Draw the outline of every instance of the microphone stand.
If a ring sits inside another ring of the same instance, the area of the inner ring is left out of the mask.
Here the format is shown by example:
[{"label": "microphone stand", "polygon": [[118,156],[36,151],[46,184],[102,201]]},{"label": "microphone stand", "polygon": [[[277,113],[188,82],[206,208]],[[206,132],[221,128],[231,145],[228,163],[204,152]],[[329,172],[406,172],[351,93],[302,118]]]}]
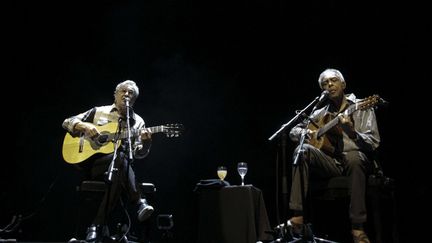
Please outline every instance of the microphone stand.
[{"label": "microphone stand", "polygon": [[[130,110],[132,109],[129,104],[130,97],[125,97],[126,113],[126,131],[128,151],[128,155],[126,168],[126,178],[130,179],[129,176],[129,170],[131,166],[129,165],[132,163],[133,159],[132,142],[132,138],[131,140],[132,134],[130,124]],[[119,239],[127,243],[127,238],[125,238],[127,233],[124,233],[122,237]],[[130,227],[130,226],[131,225],[127,226]]]},{"label": "microphone stand", "polygon": [[281,126],[281,128],[277,131],[270,137],[267,139],[270,141],[274,140],[274,138],[279,137],[283,131],[299,118],[300,116],[304,116],[304,112],[308,109],[315,103],[319,100],[320,97],[318,95],[314,100],[303,109],[297,112],[296,116],[295,116],[289,121]]},{"label": "microphone stand", "polygon": [[[114,150],[113,157],[107,172],[106,183],[108,185],[107,189],[105,207],[104,223],[102,233],[103,231],[103,236],[109,237],[108,222],[108,213],[109,205],[113,176],[113,172],[118,172],[118,168],[115,168],[115,162],[117,158],[117,151],[120,144],[121,132],[121,117],[119,119],[117,130],[113,140],[114,144]],[[126,108],[126,126],[127,130],[126,132],[127,136],[128,152],[127,174],[125,175],[128,176],[129,170],[129,163],[133,159],[131,139],[131,132],[129,118],[130,118],[129,109],[130,109],[129,102],[129,98],[125,98]]]},{"label": "microphone stand", "polygon": [[[308,117],[306,114],[300,113],[307,117],[307,121],[304,129],[302,130],[301,135],[299,142],[298,148],[296,152],[295,157],[293,161],[293,167],[296,166],[298,170],[298,173],[300,173],[300,187],[303,209],[304,212],[305,204],[305,200],[306,200],[304,180],[303,169],[303,164],[299,165],[297,160],[299,160],[301,155],[303,155],[304,150],[303,147],[306,137],[307,137],[308,129],[310,122],[311,122],[310,115]],[[307,221],[305,215],[303,215],[303,219],[304,221],[303,223],[302,236],[303,237],[291,242],[303,241],[302,240],[306,242],[316,242],[311,228],[309,223]],[[309,114],[313,114],[317,107],[316,105]]]},{"label": "microphone stand", "polygon": [[[298,165],[298,161],[303,154],[304,151],[303,146],[308,132],[308,128],[311,122],[313,123],[311,116],[315,111],[318,107],[318,103],[322,102],[323,100],[322,98],[314,107],[310,113],[310,115],[303,114],[307,119],[305,127],[302,131],[297,151],[296,152],[295,158],[293,162],[293,166],[297,166],[298,172],[300,175],[300,188],[303,207],[304,212],[306,198],[305,191],[304,179],[303,170],[303,164]],[[304,223],[303,221],[302,237],[289,242],[318,242],[337,243],[337,242],[321,238],[315,237],[311,228],[311,224],[307,220],[308,217],[303,216]],[[315,101],[311,102],[314,103]]]},{"label": "microphone stand", "polygon": [[126,134],[127,138],[128,154],[127,164],[126,177],[129,178],[129,172],[130,164],[133,160],[132,144],[131,140],[132,134],[131,136],[130,119],[130,109],[132,109],[129,104],[129,98],[127,97],[125,98],[126,110]]},{"label": "microphone stand", "polygon": [[[129,119],[130,119],[129,110],[130,109],[129,102],[129,98],[125,98],[126,108],[126,124],[127,132],[126,130],[128,149],[128,157],[130,161],[133,159],[132,149],[131,138],[130,124]],[[118,170],[114,168],[114,162],[117,156],[117,149],[119,144],[118,143],[120,135],[120,129],[121,119],[119,119],[119,125],[117,129],[117,133],[114,139],[114,141],[115,145],[113,158],[108,170],[107,182],[112,182],[112,177],[113,171],[117,171]]]},{"label": "microphone stand", "polygon": [[125,99],[126,107],[126,126],[127,130],[126,133],[127,135],[128,151],[129,154],[128,155],[130,161],[134,160],[133,159],[132,148],[131,137],[130,120],[130,111],[131,107],[129,105],[129,98],[127,98]]},{"label": "microphone stand", "polygon": [[[293,123],[297,121],[301,116],[305,116],[305,111],[307,110],[321,98],[318,95],[314,100],[303,109],[295,113],[298,113],[289,121],[281,126],[281,128],[275,132],[272,136],[267,139],[272,142],[276,138],[280,138],[281,149],[282,155],[282,195],[283,195],[282,200],[282,204],[284,212],[283,215],[284,219],[287,215],[286,211],[288,207],[288,179],[287,170],[286,151],[286,147],[287,141],[286,143],[287,136],[285,131],[289,128],[292,127]],[[280,223],[279,214],[279,208],[277,205],[277,210],[278,224]]]},{"label": "microphone stand", "polygon": [[106,173],[106,177],[105,182],[107,186],[105,198],[105,202],[104,219],[104,223],[102,226],[102,237],[109,237],[108,218],[108,212],[111,198],[111,189],[112,185],[113,175],[114,172],[118,172],[118,168],[115,167],[115,163],[117,156],[117,151],[119,146],[121,134],[121,128],[120,130],[121,125],[120,120],[119,121],[115,135],[112,141],[114,144],[114,150],[112,159],[110,164]]},{"label": "microphone stand", "polygon": [[[315,98],[308,106],[309,106],[316,102],[316,105],[315,105],[310,113],[311,114],[315,113],[314,112],[323,101],[328,97],[330,91],[324,90],[321,95],[321,96]],[[297,165],[300,153],[303,152],[303,146],[307,131],[307,129],[304,129],[302,132],[299,144],[299,148],[302,148],[297,151],[296,156],[293,163],[295,165]],[[302,115],[307,118],[307,123],[305,128],[307,128],[311,122],[310,115],[308,116],[304,113],[305,109],[298,114]]]}]

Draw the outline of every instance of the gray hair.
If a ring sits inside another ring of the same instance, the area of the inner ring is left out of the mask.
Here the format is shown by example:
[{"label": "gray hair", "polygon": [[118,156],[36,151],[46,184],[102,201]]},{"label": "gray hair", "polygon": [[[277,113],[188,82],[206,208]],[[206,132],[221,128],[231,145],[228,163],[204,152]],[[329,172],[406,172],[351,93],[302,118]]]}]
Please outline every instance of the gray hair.
[{"label": "gray hair", "polygon": [[115,89],[115,93],[119,92],[117,91],[119,90],[124,86],[128,85],[132,86],[132,87],[134,91],[134,99],[136,99],[139,95],[139,89],[135,82],[131,80],[127,80],[125,81],[124,81],[118,84]]},{"label": "gray hair", "polygon": [[339,79],[342,83],[345,83],[344,77],[343,76],[339,70],[329,68],[325,70],[320,74],[318,81],[320,87],[322,90],[322,82],[327,79],[330,78],[335,77]]}]

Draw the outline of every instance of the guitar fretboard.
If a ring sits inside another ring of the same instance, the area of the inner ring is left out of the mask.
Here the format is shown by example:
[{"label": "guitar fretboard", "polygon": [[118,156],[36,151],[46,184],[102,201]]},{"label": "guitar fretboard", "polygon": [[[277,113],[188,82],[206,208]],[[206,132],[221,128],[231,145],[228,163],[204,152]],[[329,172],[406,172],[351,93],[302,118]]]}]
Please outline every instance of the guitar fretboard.
[{"label": "guitar fretboard", "polygon": [[[141,131],[145,130],[146,129],[150,131],[152,133],[158,133],[165,132],[164,126],[162,125],[158,126],[148,127],[147,128],[139,129],[134,129],[132,132],[132,136],[136,137],[140,135]],[[122,138],[122,139],[127,137],[127,132],[123,131],[125,132],[122,132],[120,137]]]},{"label": "guitar fretboard", "polygon": [[160,125],[162,126],[157,126],[149,127],[146,129],[150,130],[151,133],[157,133],[164,132],[164,126]]}]

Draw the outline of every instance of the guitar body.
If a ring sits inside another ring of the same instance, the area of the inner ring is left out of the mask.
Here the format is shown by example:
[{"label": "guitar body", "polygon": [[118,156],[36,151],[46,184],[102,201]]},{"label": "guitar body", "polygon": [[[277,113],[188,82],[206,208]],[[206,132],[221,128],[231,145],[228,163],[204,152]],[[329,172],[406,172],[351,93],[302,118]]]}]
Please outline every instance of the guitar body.
[{"label": "guitar body", "polygon": [[[63,144],[62,153],[64,159],[67,163],[74,164],[82,162],[97,153],[109,154],[114,152],[115,145],[113,142],[109,141],[102,143],[97,142],[92,139],[88,138],[84,136],[78,137],[73,137],[68,133],[66,133]],[[117,123],[108,123],[108,124],[98,127],[99,130],[102,135],[114,135],[118,125]]]},{"label": "guitar body", "polygon": [[342,138],[342,134],[341,129],[337,126],[332,127],[328,132],[319,137],[317,135],[318,131],[326,124],[330,121],[334,119],[330,114],[326,114],[317,124],[309,123],[308,129],[314,132],[312,137],[308,140],[308,144],[309,144],[321,150],[325,153],[329,155],[334,155],[338,150],[338,143]]}]

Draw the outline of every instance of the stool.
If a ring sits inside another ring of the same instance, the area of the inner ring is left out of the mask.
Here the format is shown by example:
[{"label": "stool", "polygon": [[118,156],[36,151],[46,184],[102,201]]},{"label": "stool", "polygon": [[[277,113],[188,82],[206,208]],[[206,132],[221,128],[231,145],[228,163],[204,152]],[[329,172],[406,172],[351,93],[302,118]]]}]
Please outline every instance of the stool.
[{"label": "stool", "polygon": [[80,185],[75,188],[78,193],[79,202],[78,209],[78,217],[76,229],[76,235],[81,239],[85,239],[87,227],[91,225],[93,219],[96,214],[101,202],[107,187],[106,183],[103,181],[94,181],[86,180],[82,181]]},{"label": "stool", "polygon": [[[79,202],[78,219],[76,231],[76,235],[80,238],[85,238],[86,234],[86,229],[91,224],[94,217],[98,210],[103,197],[107,189],[107,184],[103,181],[96,181],[86,180],[81,182],[81,183],[76,189],[79,194]],[[147,198],[156,191],[154,184],[150,183],[139,183],[138,187],[142,194]],[[147,237],[148,231],[143,232],[141,237]],[[117,225],[117,229],[122,226]],[[109,234],[109,232],[106,233]]]},{"label": "stool", "polygon": [[141,189],[142,194],[151,194],[155,192],[156,192],[156,188],[155,188],[154,184],[150,183],[140,183],[139,185],[140,191]]}]

